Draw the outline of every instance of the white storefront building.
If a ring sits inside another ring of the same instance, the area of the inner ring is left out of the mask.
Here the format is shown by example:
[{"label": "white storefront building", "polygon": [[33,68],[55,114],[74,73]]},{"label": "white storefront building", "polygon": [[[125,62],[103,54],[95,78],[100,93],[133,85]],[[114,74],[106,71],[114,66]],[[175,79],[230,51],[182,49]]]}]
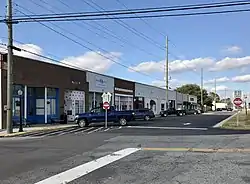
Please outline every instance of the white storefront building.
[{"label": "white storefront building", "polygon": [[[135,99],[138,99],[138,103],[141,103],[144,107],[145,108],[149,108],[153,110],[155,114],[159,114],[161,110],[165,110],[167,109],[166,94],[166,90],[164,89],[153,86],[148,85],[139,83],[135,83]],[[168,94],[169,106],[172,107],[176,107],[176,92],[174,91],[170,91],[169,89]]]},{"label": "white storefront building", "polygon": [[100,105],[102,102],[102,97],[103,92],[109,92],[112,94],[111,101],[111,105],[114,105],[114,99],[113,101],[114,91],[114,78],[107,76],[99,74],[92,72],[87,72],[87,82],[89,82],[89,109],[100,106]]}]

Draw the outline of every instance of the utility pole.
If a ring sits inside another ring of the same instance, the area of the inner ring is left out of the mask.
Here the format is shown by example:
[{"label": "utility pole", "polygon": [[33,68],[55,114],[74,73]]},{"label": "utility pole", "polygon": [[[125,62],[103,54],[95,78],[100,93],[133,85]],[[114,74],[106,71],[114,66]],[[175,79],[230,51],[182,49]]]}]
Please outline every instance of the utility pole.
[{"label": "utility pole", "polygon": [[13,90],[12,72],[13,58],[13,41],[12,16],[12,0],[7,0],[7,12],[6,21],[8,29],[8,50],[7,69],[7,133],[13,133],[12,118],[12,108],[13,100],[12,96]]},{"label": "utility pole", "polygon": [[201,68],[201,110],[203,111],[204,104],[203,99],[203,68]]},{"label": "utility pole", "polygon": [[215,79],[215,83],[214,81],[215,89],[215,95],[214,99],[215,103],[215,112],[216,110],[216,101],[217,97],[216,88],[216,77]]},{"label": "utility pole", "polygon": [[166,84],[166,100],[167,104],[166,102],[167,108],[168,109],[169,108],[169,104],[168,93],[169,86],[168,81],[169,83],[168,79],[169,81],[168,74],[168,65],[169,67],[168,60],[168,53],[169,55],[168,50],[168,37],[166,37],[166,68],[165,72]]}]

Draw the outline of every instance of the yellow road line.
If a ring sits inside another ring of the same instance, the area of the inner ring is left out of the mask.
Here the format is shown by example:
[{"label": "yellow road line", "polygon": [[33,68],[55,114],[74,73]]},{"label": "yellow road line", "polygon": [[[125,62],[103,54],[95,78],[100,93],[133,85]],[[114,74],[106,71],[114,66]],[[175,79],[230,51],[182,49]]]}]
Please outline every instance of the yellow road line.
[{"label": "yellow road line", "polygon": [[241,148],[223,148],[219,149],[213,148],[142,148],[142,150],[147,151],[164,151],[181,152],[195,152],[212,153],[234,153],[239,152],[250,153],[250,148],[245,148],[247,149]]}]

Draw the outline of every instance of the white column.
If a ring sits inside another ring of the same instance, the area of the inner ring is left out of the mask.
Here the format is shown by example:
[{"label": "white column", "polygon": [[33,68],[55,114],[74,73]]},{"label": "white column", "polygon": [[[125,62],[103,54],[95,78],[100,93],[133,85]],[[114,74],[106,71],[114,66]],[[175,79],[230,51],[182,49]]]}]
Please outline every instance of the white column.
[{"label": "white column", "polygon": [[[2,115],[3,109],[2,108],[4,104],[2,102],[2,97],[3,99],[2,94],[2,88],[3,90],[2,85],[2,73],[1,75],[2,70],[0,67],[0,129],[4,128],[3,127],[2,123],[3,123]],[[1,66],[1,61],[0,64]]]},{"label": "white column", "polygon": [[119,105],[118,106],[118,110],[122,110],[121,109],[120,96],[118,96],[118,101]]},{"label": "white column", "polygon": [[95,106],[91,108],[94,108],[96,107],[96,102],[95,104],[96,100],[95,92],[94,91],[93,96],[94,103],[92,104]]},{"label": "white column", "polygon": [[25,84],[24,89],[24,118],[27,119],[27,94],[28,96],[27,91],[27,87]]},{"label": "white column", "polygon": [[45,98],[44,111],[45,111],[44,115],[45,119],[45,123],[47,123],[47,87],[45,87]]},{"label": "white column", "polygon": [[129,110],[129,103],[130,105],[129,100],[130,97],[128,95],[127,104],[127,110]]}]

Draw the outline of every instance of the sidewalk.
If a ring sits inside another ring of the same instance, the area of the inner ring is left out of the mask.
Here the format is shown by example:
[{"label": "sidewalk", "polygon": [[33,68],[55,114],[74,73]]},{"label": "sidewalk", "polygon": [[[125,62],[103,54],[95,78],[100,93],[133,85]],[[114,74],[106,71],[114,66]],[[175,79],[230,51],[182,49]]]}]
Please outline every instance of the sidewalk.
[{"label": "sidewalk", "polygon": [[67,128],[77,126],[77,125],[73,123],[68,123],[70,124],[56,124],[50,125],[52,124],[46,124],[34,125],[30,127],[23,127],[23,132],[19,132],[19,128],[15,128],[13,129],[13,133],[8,135],[6,130],[0,130],[0,137],[12,137],[17,135],[21,135],[27,133],[38,131],[55,130]]}]

